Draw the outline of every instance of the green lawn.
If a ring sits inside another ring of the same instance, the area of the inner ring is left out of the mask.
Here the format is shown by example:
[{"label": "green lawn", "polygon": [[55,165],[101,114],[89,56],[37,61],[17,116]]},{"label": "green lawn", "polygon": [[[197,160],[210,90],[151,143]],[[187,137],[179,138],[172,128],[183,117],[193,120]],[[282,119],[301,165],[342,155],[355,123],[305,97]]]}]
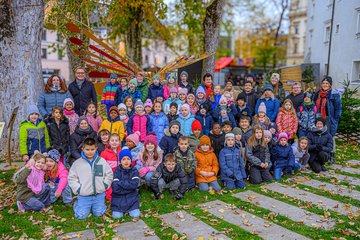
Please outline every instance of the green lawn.
[{"label": "green lawn", "polygon": [[[245,190],[225,191],[220,195],[200,192],[196,190],[186,194],[184,200],[177,201],[167,193],[164,199],[155,201],[151,193],[144,185],[141,189],[141,204],[142,220],[155,231],[156,235],[163,239],[170,239],[177,232],[163,224],[158,215],[182,209],[190,213],[219,231],[234,239],[259,239],[259,237],[223,220],[203,211],[198,205],[210,201],[217,199],[236,206],[250,213],[268,220],[312,239],[356,239],[356,235],[359,230],[359,217],[352,215],[348,217],[336,214],[335,212],[322,210],[313,205],[263,189],[261,185],[249,185],[245,188],[296,206],[302,206],[311,212],[321,215],[329,215],[337,221],[336,229],[328,231],[312,228],[293,221],[283,216],[275,215],[268,210],[256,206],[250,203],[242,201],[232,196],[233,193]],[[47,213],[27,213],[19,214],[14,204],[14,185],[10,180],[15,170],[5,171],[0,174],[0,185],[1,189],[0,200],[0,238],[13,237],[17,239],[24,233],[30,238],[54,238],[62,233],[84,230],[88,228],[93,228],[98,237],[102,236],[106,239],[110,239],[115,234],[111,229],[119,224],[119,220],[113,220],[109,211],[103,218],[90,217],[84,221],[74,219],[72,209],[57,202]],[[336,162],[341,164],[353,159],[360,160],[360,152],[357,146],[338,142],[337,149]],[[304,188],[308,191],[334,199],[347,204],[360,207],[360,201],[304,186],[299,182],[290,181],[285,178],[279,182],[289,185],[297,184],[299,188]],[[314,174],[304,174],[297,172],[298,175],[310,176],[319,180],[333,182],[330,178],[319,177]],[[130,217],[125,217],[121,221],[131,221]],[[11,208],[3,206],[11,203]],[[347,183],[340,183],[346,185]]]}]

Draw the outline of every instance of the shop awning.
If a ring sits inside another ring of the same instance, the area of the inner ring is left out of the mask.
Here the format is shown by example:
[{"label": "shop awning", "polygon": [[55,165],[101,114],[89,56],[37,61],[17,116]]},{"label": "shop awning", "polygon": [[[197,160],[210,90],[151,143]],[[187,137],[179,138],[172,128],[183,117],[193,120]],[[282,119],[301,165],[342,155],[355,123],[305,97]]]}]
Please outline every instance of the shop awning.
[{"label": "shop awning", "polygon": [[223,69],[230,64],[233,60],[233,58],[229,57],[221,57],[220,59],[215,61],[215,72],[219,72],[222,68]]}]

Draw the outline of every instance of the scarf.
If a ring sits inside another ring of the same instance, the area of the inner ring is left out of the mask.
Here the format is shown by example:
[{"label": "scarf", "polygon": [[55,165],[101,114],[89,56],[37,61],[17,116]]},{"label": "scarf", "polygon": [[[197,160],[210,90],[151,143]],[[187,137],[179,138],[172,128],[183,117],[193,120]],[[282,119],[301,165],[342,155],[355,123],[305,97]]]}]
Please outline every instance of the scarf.
[{"label": "scarf", "polygon": [[82,86],[85,80],[86,79],[82,80],[78,80],[76,79],[77,86],[78,86],[80,90]]},{"label": "scarf", "polygon": [[61,87],[58,85],[52,85],[50,88],[51,91],[53,92],[57,92],[61,90]]},{"label": "scarf", "polygon": [[123,121],[128,117],[125,113],[124,115],[119,116],[120,120]]},{"label": "scarf", "polygon": [[316,101],[316,105],[320,111],[320,114],[322,118],[326,119],[327,117],[326,108],[326,104],[328,96],[329,90],[327,91],[325,91],[321,89],[319,94],[319,98]]},{"label": "scarf", "polygon": [[43,170],[40,170],[34,167],[33,165],[31,168],[31,172],[27,178],[27,185],[35,194],[39,194],[41,192],[42,188],[45,183],[44,179],[45,173]]},{"label": "scarf", "polygon": [[72,110],[63,109],[64,114],[68,116],[71,115],[75,114],[75,112],[76,111]]},{"label": "scarf", "polygon": [[196,98],[197,103],[200,105],[206,102],[206,98],[202,99],[200,99]]},{"label": "scarf", "polygon": [[222,120],[222,122],[229,121],[230,120],[228,114],[221,114]]},{"label": "scarf", "polygon": [[206,98],[207,98],[213,94],[212,84],[206,85],[208,84],[204,84],[204,85],[206,89]]}]

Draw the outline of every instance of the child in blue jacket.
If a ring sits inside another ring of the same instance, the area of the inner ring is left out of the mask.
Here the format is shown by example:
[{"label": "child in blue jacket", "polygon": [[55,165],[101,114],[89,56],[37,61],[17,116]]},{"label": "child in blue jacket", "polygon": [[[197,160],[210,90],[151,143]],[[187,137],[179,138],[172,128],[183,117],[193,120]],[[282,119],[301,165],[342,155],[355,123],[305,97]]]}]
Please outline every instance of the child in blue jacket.
[{"label": "child in blue jacket", "polygon": [[208,111],[207,113],[207,109],[205,105],[203,104],[201,104],[198,111],[197,112],[195,118],[197,120],[201,123],[202,127],[202,134],[209,136],[210,132],[212,128],[213,121],[212,117]]},{"label": "child in blue jacket", "polygon": [[276,146],[272,148],[272,156],[274,160],[274,179],[276,180],[280,180],[283,171],[285,175],[291,175],[291,173],[295,166],[295,158],[290,144],[288,144],[288,135],[284,132],[279,134],[278,138],[278,142]]},{"label": "child in blue jacket", "polygon": [[243,160],[239,149],[235,147],[235,135],[232,133],[227,133],[225,136],[225,147],[220,151],[219,158],[220,168],[221,172],[220,177],[222,181],[224,181],[225,188],[230,189],[240,188],[243,189],[246,185],[244,180],[246,177],[245,169],[243,164]]},{"label": "child in blue jacket", "polygon": [[153,102],[159,97],[165,98],[164,97],[164,89],[162,84],[161,86],[160,80],[160,76],[157,74],[155,74],[153,78],[153,82],[149,87],[149,91],[148,98]]}]

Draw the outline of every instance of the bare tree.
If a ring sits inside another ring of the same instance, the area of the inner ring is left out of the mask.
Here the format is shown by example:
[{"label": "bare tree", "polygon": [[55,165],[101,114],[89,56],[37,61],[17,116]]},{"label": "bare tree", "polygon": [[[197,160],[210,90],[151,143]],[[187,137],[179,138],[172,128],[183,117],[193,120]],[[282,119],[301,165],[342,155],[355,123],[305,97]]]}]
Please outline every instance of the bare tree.
[{"label": "bare tree", "polygon": [[[279,18],[275,34],[275,38],[274,45],[276,47],[278,47],[279,41],[279,36],[281,28],[285,13],[288,8],[289,4],[289,0],[278,0],[282,2],[280,2],[280,18]],[[273,68],[275,68],[277,64],[277,53],[274,53],[273,56]],[[278,5],[277,2],[277,0],[273,0],[274,4]]]}]

